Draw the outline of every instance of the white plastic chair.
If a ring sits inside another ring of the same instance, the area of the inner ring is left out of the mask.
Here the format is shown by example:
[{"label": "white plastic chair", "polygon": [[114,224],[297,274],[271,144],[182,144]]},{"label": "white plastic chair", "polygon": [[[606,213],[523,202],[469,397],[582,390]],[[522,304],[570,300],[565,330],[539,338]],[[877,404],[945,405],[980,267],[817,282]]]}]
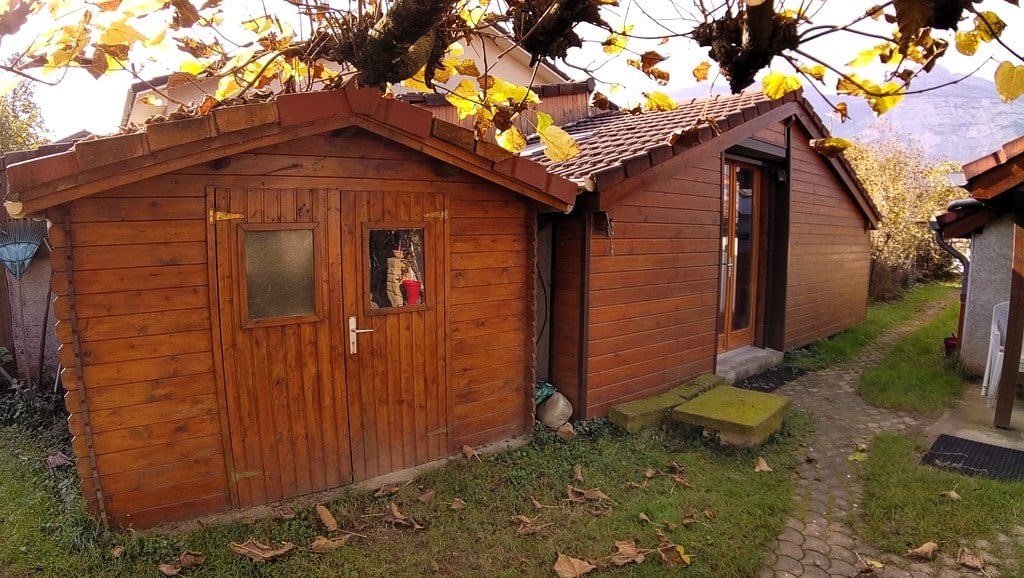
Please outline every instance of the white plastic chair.
[{"label": "white plastic chair", "polygon": [[[997,394],[1003,361],[1005,341],[1008,318],[1009,301],[996,304],[993,308],[988,354],[982,386],[982,394],[988,397],[987,405],[990,407],[994,406]],[[1019,371],[1024,371],[1024,351],[1022,351]]]}]

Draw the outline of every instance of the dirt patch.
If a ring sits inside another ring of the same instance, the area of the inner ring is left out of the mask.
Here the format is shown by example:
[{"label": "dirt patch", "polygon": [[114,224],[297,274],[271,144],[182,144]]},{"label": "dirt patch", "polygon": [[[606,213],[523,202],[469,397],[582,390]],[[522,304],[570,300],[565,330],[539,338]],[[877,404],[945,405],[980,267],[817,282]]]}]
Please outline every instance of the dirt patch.
[{"label": "dirt patch", "polygon": [[807,373],[805,369],[789,366],[781,365],[749,377],[734,385],[739,388],[763,392],[772,392],[787,383]]}]

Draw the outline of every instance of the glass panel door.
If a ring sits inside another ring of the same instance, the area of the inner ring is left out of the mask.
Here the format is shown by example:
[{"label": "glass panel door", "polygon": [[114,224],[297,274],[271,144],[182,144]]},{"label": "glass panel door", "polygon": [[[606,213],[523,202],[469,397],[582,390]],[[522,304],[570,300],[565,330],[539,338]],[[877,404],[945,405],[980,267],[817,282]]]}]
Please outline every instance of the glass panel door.
[{"label": "glass panel door", "polygon": [[719,339],[719,350],[724,351],[751,344],[756,320],[757,270],[759,229],[760,193],[760,172],[756,166],[726,160],[723,172],[722,222],[721,231],[721,272],[719,325],[721,332]]}]

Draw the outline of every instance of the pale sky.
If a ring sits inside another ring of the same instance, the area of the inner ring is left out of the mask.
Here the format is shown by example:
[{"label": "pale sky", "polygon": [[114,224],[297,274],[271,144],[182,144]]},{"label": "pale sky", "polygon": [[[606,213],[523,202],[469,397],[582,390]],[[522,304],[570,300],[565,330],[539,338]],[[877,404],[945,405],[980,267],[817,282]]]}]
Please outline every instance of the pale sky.
[{"label": "pale sky", "polygon": [[[129,74],[116,74],[97,81],[83,71],[74,70],[56,87],[35,85],[36,100],[41,107],[51,136],[58,138],[84,129],[99,134],[116,133],[124,108],[126,91],[133,81]],[[636,101],[642,91],[673,89],[697,85],[690,71],[707,57],[706,50],[691,42],[675,39],[665,44],[631,41],[627,48],[639,52],[652,48],[671,58],[660,66],[672,72],[672,79],[669,87],[659,87],[638,71],[620,62],[600,68],[596,75],[598,79],[627,85],[628,90],[612,95],[614,100]],[[854,58],[857,53],[874,45],[876,40],[847,34],[833,34],[804,46],[808,51],[840,67]],[[675,13],[662,12],[662,2],[644,2],[646,6],[658,4],[657,23],[652,23],[628,0],[620,0],[621,7],[606,18],[614,27],[622,23],[635,24],[634,35],[662,36],[665,32],[661,26],[673,27]],[[959,74],[970,73],[990,56],[995,59],[983,67],[978,76],[991,80],[998,61],[1012,58],[1005,50],[995,45],[985,45],[974,58],[963,57],[952,46],[939,64]],[[1019,54],[1024,51],[1024,11],[1003,0],[985,0],[978,8],[996,10],[1009,26],[1002,38]],[[813,4],[821,9],[812,13],[814,23],[845,23],[875,3],[833,0],[823,4],[819,1]],[[583,66],[604,61],[604,56],[598,44],[607,34],[596,31],[588,45],[570,56],[570,62]],[[242,19],[263,11],[259,3],[228,0],[223,5],[230,8],[232,16]],[[167,67],[149,63],[143,75],[148,78],[171,72]],[[5,45],[0,46],[0,57],[11,52],[18,37],[6,39]],[[266,0],[270,9],[280,5],[282,15],[295,9],[276,0]],[[776,60],[774,70],[792,72],[786,63]],[[882,34],[892,26],[884,23],[871,23]],[[559,65],[564,70],[575,77],[582,77],[583,72]],[[824,92],[835,83],[835,75],[829,74]],[[678,29],[692,29],[692,24],[679,23]],[[800,3],[785,1],[783,6],[796,7]],[[728,86],[724,79],[719,78],[716,86]]]}]

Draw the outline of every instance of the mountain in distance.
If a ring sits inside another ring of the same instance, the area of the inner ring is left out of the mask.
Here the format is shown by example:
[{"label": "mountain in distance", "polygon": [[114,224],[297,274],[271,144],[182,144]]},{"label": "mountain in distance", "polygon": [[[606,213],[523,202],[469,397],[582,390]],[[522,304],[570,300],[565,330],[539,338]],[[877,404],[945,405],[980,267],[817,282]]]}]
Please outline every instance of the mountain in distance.
[{"label": "mountain in distance", "polygon": [[[872,125],[879,119],[891,124],[897,132],[906,134],[924,149],[926,155],[936,161],[953,160],[961,164],[974,160],[999,149],[1002,144],[1024,135],[1024,98],[1004,104],[997,93],[993,82],[984,78],[968,77],[955,84],[945,85],[962,77],[937,65],[931,72],[918,77],[912,82],[911,91],[939,87],[923,93],[908,95],[895,107],[878,118],[864,100],[856,97],[830,95],[829,100],[834,103],[844,101],[848,104],[849,120],[844,123],[828,116],[832,109],[812,87],[805,87],[804,95],[835,136],[859,140],[870,140]],[[707,87],[696,86],[670,93],[677,100],[705,97],[708,93]],[[758,90],[759,84],[747,90]],[[724,88],[713,92],[726,92]]]}]

